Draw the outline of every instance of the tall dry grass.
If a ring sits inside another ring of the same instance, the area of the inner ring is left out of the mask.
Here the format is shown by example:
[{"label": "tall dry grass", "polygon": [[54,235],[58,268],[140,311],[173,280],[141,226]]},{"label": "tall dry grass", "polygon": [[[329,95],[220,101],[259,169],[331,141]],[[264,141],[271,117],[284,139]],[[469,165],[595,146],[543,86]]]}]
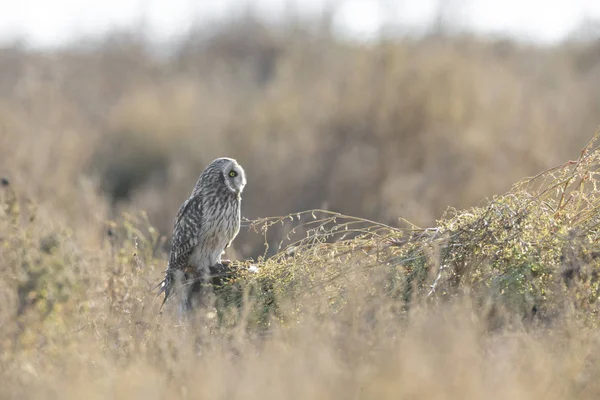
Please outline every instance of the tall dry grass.
[{"label": "tall dry grass", "polygon": [[[216,308],[201,309],[183,324],[174,313],[159,314],[160,299],[155,298],[154,284],[160,279],[163,262],[156,252],[161,240],[143,213],[125,216],[109,224],[110,233],[95,246],[85,247],[85,239],[23,199],[11,185],[2,187],[1,253],[3,306],[0,318],[2,397],[7,398],[164,398],[424,398],[508,398],[593,399],[600,393],[597,358],[600,353],[600,337],[597,330],[598,280],[597,271],[598,193],[595,186],[600,150],[592,144],[576,163],[548,172],[532,182],[526,181],[483,207],[466,210],[444,219],[435,229],[398,229],[361,219],[316,211],[287,217],[294,222],[280,254],[260,262],[258,275],[239,274],[216,292]],[[255,221],[250,227],[265,235],[281,218]]]},{"label": "tall dry grass", "polygon": [[[195,398],[598,398],[597,267],[597,148],[590,144],[577,162],[548,172],[532,182],[512,183],[577,157],[598,124],[600,71],[595,43],[568,43],[549,49],[471,37],[429,37],[418,40],[399,39],[364,45],[341,42],[327,32],[302,25],[276,30],[249,18],[211,32],[195,31],[164,52],[134,33],[118,33],[103,39],[46,52],[13,47],[0,50],[0,174],[7,179],[0,188],[0,377],[2,398],[160,397]],[[216,308],[201,311],[189,325],[159,312],[153,288],[161,278],[173,216],[205,165],[221,154],[237,158],[250,175],[242,210],[247,219],[292,214],[287,218],[267,218],[246,224],[229,257],[237,259],[251,258],[262,267],[259,276],[240,276],[216,292]],[[297,212],[314,208],[325,209],[314,214]]]},{"label": "tall dry grass", "polygon": [[[395,224],[399,215],[420,225],[431,225],[449,205],[462,208],[476,204],[484,197],[506,191],[513,182],[573,157],[597,126],[599,71],[595,44],[567,44],[550,49],[470,37],[385,40],[368,46],[341,42],[322,30],[296,25],[289,28],[269,28],[250,18],[207,32],[200,29],[168,47],[168,55],[135,33],[117,33],[103,39],[46,52],[13,47],[1,50],[0,171],[39,196],[54,198],[68,213],[73,211],[69,199],[77,195],[78,185],[92,185],[108,197],[111,209],[145,209],[154,225],[168,235],[173,212],[187,195],[204,166],[219,155],[235,156],[248,171],[250,182],[244,197],[244,214],[250,218],[321,208]],[[244,257],[255,255],[257,243],[238,249]]]}]

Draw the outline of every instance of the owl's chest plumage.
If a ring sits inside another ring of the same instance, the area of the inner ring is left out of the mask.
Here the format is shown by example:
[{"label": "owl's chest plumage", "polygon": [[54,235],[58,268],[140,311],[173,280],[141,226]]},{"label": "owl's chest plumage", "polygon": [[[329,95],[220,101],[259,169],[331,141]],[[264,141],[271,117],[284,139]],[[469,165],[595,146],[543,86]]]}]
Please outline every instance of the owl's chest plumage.
[{"label": "owl's chest plumage", "polygon": [[196,239],[197,243],[190,257],[189,263],[197,269],[207,268],[221,262],[221,256],[224,250],[236,236],[239,231],[240,225],[240,201],[239,196],[232,196],[227,198],[221,198],[222,201],[208,201],[203,204],[203,211],[204,217]]}]

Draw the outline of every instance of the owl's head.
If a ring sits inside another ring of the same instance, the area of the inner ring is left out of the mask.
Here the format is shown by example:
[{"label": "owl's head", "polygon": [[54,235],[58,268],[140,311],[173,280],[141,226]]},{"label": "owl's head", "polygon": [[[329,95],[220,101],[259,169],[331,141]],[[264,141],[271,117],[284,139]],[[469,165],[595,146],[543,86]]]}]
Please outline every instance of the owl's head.
[{"label": "owl's head", "polygon": [[209,196],[222,190],[231,192],[239,196],[242,192],[246,184],[246,179],[245,172],[241,166],[233,158],[222,157],[214,160],[208,165],[202,173],[192,192],[192,196],[202,193]]},{"label": "owl's head", "polygon": [[246,184],[246,179],[245,172],[242,167],[238,164],[236,160],[229,158],[223,157],[215,160],[211,163],[207,169],[212,167],[218,173],[228,189],[237,194],[241,194]]}]

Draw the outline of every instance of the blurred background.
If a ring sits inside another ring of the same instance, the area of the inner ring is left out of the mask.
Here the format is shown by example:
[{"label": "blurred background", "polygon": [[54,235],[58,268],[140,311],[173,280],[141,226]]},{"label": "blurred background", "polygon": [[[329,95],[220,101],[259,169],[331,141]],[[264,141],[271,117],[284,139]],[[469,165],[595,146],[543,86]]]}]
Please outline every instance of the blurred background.
[{"label": "blurred background", "polygon": [[[138,0],[134,1],[24,0],[0,5],[0,174],[59,225],[86,226],[102,235],[104,221],[135,210],[145,210],[152,224],[164,235],[170,235],[173,218],[207,163],[220,156],[235,157],[247,171],[248,183],[243,198],[243,216],[250,219],[321,208],[398,225],[401,217],[421,226],[433,225],[449,206],[461,208],[477,205],[485,198],[508,190],[516,181],[577,157],[600,123],[600,2],[593,0],[398,0],[296,0],[242,1]],[[241,235],[235,248],[238,257],[255,257],[260,240]]]}]

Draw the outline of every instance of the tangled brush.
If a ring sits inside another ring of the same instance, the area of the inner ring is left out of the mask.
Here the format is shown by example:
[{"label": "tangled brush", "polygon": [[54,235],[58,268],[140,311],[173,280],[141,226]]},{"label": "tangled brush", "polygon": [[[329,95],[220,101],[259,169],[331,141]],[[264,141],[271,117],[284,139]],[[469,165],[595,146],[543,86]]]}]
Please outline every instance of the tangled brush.
[{"label": "tangled brush", "polygon": [[[357,291],[375,296],[386,296],[396,300],[394,307],[398,313],[406,311],[411,303],[439,299],[450,300],[466,293],[473,297],[490,316],[508,315],[548,322],[566,307],[594,323],[598,312],[600,283],[598,278],[600,195],[598,191],[598,173],[600,165],[600,152],[597,133],[582,151],[578,159],[518,182],[507,194],[494,197],[481,206],[462,211],[449,209],[434,228],[419,228],[403,220],[395,227],[323,210],[314,210],[286,216],[247,221],[246,227],[265,236],[265,245],[274,242],[267,236],[272,227],[281,225],[284,239],[277,244],[277,253],[268,258],[259,258],[259,272],[257,276],[241,275],[243,283],[247,279],[260,284],[254,294],[266,304],[293,303],[294,316],[300,315],[311,297],[326,295],[333,311],[345,305],[348,293]],[[241,279],[235,279],[227,285],[239,284]]]}]

